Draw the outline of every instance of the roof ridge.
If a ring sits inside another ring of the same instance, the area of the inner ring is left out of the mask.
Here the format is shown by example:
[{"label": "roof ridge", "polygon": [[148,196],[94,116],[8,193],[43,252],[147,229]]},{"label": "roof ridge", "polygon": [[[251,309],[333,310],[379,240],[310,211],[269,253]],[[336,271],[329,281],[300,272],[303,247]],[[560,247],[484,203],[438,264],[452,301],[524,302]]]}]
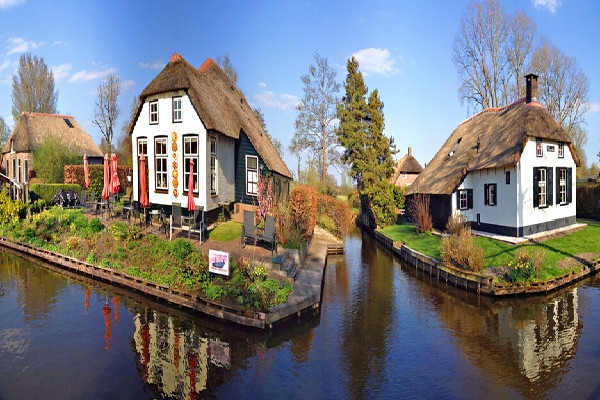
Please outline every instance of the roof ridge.
[{"label": "roof ridge", "polygon": [[[493,112],[502,112],[509,109],[521,104],[525,103],[526,99],[522,98],[508,105],[501,107],[494,107],[485,109],[470,117],[458,124],[458,127],[483,114]],[[544,106],[538,103],[540,107]]]},{"label": "roof ridge", "polygon": [[22,115],[27,114],[25,115],[36,116],[44,116],[62,118],[70,118],[74,119],[74,117],[70,115],[53,114],[49,113],[45,113],[26,111],[24,111],[20,114]]}]

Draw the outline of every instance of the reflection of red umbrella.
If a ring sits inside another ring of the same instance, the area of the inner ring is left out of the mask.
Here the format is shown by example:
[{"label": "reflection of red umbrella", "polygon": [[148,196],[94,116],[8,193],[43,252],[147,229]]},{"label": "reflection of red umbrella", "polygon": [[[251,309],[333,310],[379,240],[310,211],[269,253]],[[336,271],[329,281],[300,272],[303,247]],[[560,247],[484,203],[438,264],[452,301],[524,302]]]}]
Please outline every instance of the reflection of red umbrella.
[{"label": "reflection of red umbrella", "polygon": [[103,307],[104,320],[105,324],[105,350],[109,350],[110,348],[110,335],[111,337],[110,328],[110,314],[111,310],[107,303]]},{"label": "reflection of red umbrella", "polygon": [[198,361],[198,356],[190,351],[189,350],[187,355],[188,363],[188,369],[189,369],[188,373],[190,381],[190,399],[194,399],[197,397],[196,388],[196,365]]},{"label": "reflection of red umbrella", "polygon": [[189,168],[188,189],[188,199],[187,208],[190,213],[194,211],[195,210],[195,206],[193,193],[194,189],[194,179],[193,175],[194,167],[194,161],[190,160]]},{"label": "reflection of red umbrella", "polygon": [[113,297],[112,300],[112,301],[114,308],[115,313],[114,317],[114,321],[115,325],[117,325],[119,320],[119,301],[117,297]]},{"label": "reflection of red umbrella", "polygon": [[108,155],[105,155],[104,160],[104,184],[102,192],[102,198],[103,200],[107,200],[112,192],[111,183],[109,172],[109,166]]},{"label": "reflection of red umbrella", "polygon": [[144,208],[148,207],[149,202],[148,199],[147,188],[146,165],[146,160],[143,152],[140,157],[139,164],[139,187],[140,191],[139,200],[140,206]]},{"label": "reflection of red umbrella", "polygon": [[86,288],[85,293],[84,303],[85,307],[85,314],[88,315],[89,304],[90,292],[89,288]]},{"label": "reflection of red umbrella", "polygon": [[120,182],[118,176],[118,171],[117,158],[116,154],[112,154],[111,160],[112,180],[111,178],[112,190],[113,194],[117,194],[119,190],[120,186]]},{"label": "reflection of red umbrella", "polygon": [[84,163],[84,167],[85,185],[86,189],[89,188],[90,184],[89,173],[89,168],[87,155],[84,153],[83,161]]}]

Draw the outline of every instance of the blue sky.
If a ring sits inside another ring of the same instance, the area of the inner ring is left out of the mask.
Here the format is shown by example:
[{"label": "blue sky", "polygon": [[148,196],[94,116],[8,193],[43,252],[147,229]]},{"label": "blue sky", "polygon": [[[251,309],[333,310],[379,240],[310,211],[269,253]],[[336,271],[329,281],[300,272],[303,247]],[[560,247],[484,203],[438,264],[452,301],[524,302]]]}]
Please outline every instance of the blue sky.
[{"label": "blue sky", "polygon": [[[337,70],[338,81],[344,81],[346,60],[353,55],[357,56],[369,90],[378,89],[384,105],[386,134],[393,137],[402,156],[411,145],[415,157],[423,164],[428,162],[457,125],[469,115],[466,105],[461,105],[458,95],[458,76],[451,58],[452,44],[468,1],[190,1],[62,1],[0,0],[0,115],[12,126],[11,76],[16,72],[19,55],[28,51],[44,59],[55,73],[59,113],[73,115],[99,144],[101,133],[92,123],[97,87],[108,74],[117,73],[123,84],[120,100],[121,116],[118,122],[119,131],[128,116],[132,101],[159,72],[175,51],[193,65],[200,66],[206,58],[228,54],[239,75],[238,85],[251,105],[262,108],[269,133],[275,136],[287,147],[294,133],[295,106],[302,96],[301,76],[307,73],[316,51]],[[580,0],[522,0],[502,2],[506,11],[524,10],[537,25],[538,32],[577,61],[590,80],[590,112],[586,115],[588,136],[586,151],[588,163],[599,161],[596,155],[600,147],[600,2]],[[290,169],[295,169],[296,159],[286,151],[284,158]]]}]

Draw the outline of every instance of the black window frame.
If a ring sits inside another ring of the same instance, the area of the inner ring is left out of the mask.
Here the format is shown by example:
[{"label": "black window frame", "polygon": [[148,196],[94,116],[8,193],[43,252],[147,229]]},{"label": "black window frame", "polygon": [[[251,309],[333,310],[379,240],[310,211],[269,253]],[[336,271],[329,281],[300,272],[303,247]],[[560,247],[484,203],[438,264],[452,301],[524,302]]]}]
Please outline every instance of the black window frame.
[{"label": "black window frame", "polygon": [[489,206],[497,206],[497,185],[496,183],[492,183],[490,184],[484,184],[484,205]]}]

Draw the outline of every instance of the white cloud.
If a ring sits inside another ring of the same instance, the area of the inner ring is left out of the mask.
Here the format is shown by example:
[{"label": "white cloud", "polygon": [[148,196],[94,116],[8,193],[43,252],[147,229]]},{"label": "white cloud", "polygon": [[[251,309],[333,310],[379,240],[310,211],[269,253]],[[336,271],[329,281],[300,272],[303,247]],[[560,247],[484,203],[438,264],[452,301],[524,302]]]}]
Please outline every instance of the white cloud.
[{"label": "white cloud", "polygon": [[532,0],[533,3],[536,8],[547,8],[551,13],[555,13],[556,9],[560,7],[562,5],[562,1],[558,0]]},{"label": "white cloud", "polygon": [[259,87],[264,88],[268,85],[264,82],[259,82],[258,85]]},{"label": "white cloud", "polygon": [[351,55],[359,62],[359,68],[366,77],[373,74],[379,74],[387,77],[396,73],[400,72],[394,65],[396,61],[391,57],[390,53],[387,49],[373,48],[366,48],[358,51]]},{"label": "white cloud", "polygon": [[35,49],[44,44],[44,42],[38,42],[38,43],[31,41],[27,41],[21,38],[9,38],[7,41],[7,48],[9,49],[5,56],[8,56],[14,54],[24,53],[29,51]]},{"label": "white cloud", "polygon": [[154,70],[162,69],[165,65],[164,61],[161,59],[157,60],[153,61],[155,62],[149,63],[139,62],[139,64],[138,64],[140,68],[149,69],[156,69]]},{"label": "white cloud", "polygon": [[6,69],[10,66],[10,62],[7,58],[1,65],[0,63],[0,72],[1,72]]},{"label": "white cloud", "polygon": [[261,105],[265,107],[277,109],[286,112],[294,109],[299,103],[298,97],[290,94],[283,94],[277,95],[271,91],[265,91],[252,97]]},{"label": "white cloud", "polygon": [[134,86],[135,85],[135,81],[131,80],[125,80],[127,81],[122,81],[120,86],[121,90],[125,91],[130,88]]},{"label": "white cloud", "polygon": [[20,4],[25,2],[25,0],[0,0],[0,9],[4,9]]},{"label": "white cloud", "polygon": [[113,68],[109,68],[102,70],[95,70],[89,72],[85,70],[80,71],[71,76],[69,82],[73,83],[78,82],[85,82],[98,79],[102,79],[108,76],[117,72],[117,68],[111,67]]},{"label": "white cloud", "polygon": [[60,65],[51,67],[52,73],[53,71],[54,78],[57,82],[61,80],[69,75],[72,68],[72,64],[70,63],[65,63]]},{"label": "white cloud", "polygon": [[52,44],[52,46],[61,46],[66,44],[62,41],[54,41]]},{"label": "white cloud", "polygon": [[[589,109],[588,107],[587,113],[592,114],[597,112],[600,111],[600,102],[589,102],[588,105]],[[1,72],[1,68],[0,70]]]}]

